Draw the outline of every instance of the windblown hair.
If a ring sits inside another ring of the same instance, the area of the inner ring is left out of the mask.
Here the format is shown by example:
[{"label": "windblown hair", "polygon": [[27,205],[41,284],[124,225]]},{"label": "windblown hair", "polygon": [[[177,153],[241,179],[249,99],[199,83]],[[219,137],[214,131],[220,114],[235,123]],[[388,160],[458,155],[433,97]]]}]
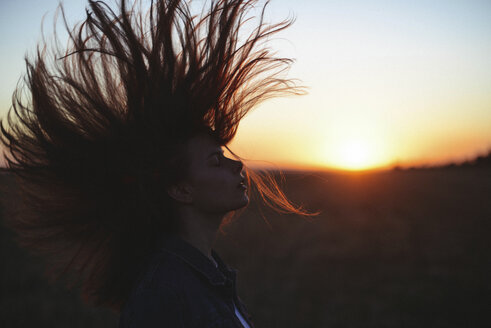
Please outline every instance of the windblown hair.
[{"label": "windblown hair", "polygon": [[[33,59],[26,58],[27,76],[15,92],[6,127],[1,120],[1,142],[10,150],[7,156],[8,170],[15,175],[21,188],[24,209],[8,224],[17,232],[22,245],[51,259],[52,276],[68,277],[68,284],[80,287],[86,300],[118,310],[126,299],[137,274],[138,267],[164,233],[172,233],[176,229],[171,200],[164,187],[177,181],[185,175],[186,157],[183,150],[187,140],[200,132],[210,133],[223,145],[227,145],[235,136],[240,120],[258,103],[273,96],[303,93],[294,81],[281,77],[291,64],[291,59],[275,57],[264,44],[271,35],[290,26],[292,19],[273,25],[263,23],[265,5],[261,8],[258,24],[244,41],[240,42],[240,30],[257,1],[221,0],[211,1],[209,10],[197,16],[192,15],[189,4],[181,0],[162,0],[153,2],[146,16],[122,0],[117,13],[102,1],[89,1],[86,19],[74,28],[70,28],[62,11],[69,38],[69,46],[64,50],[41,43]],[[274,181],[254,174],[250,175],[260,196],[276,209],[301,214],[309,213],[290,203]]]}]

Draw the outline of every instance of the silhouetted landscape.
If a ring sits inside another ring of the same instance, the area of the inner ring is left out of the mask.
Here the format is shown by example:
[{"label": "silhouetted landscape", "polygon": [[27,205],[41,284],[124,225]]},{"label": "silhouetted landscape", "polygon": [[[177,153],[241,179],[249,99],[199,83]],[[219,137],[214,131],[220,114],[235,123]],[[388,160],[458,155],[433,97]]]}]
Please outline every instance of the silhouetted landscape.
[{"label": "silhouetted landscape", "polygon": [[402,168],[399,164],[393,167],[394,170],[426,170],[431,169],[429,170],[440,169],[453,169],[458,168],[456,169],[464,168],[462,169],[475,168],[485,168],[483,167],[491,168],[491,149],[485,154],[476,156],[476,157],[470,160],[465,161],[458,163],[451,162],[451,163],[439,165],[431,165],[415,166],[411,166],[406,168]]},{"label": "silhouetted landscape", "polygon": [[[398,170],[357,174],[321,172],[285,173],[284,190],[293,201],[304,204],[308,209],[323,211],[310,222],[298,216],[278,214],[253,202],[241,216],[226,228],[227,234],[219,236],[215,248],[230,266],[238,269],[238,288],[240,297],[247,305],[257,327],[488,327],[491,298],[491,238],[491,172],[489,156],[477,161],[489,164],[470,166],[457,171],[444,168],[428,170]],[[106,310],[92,308],[83,304],[76,293],[67,291],[58,284],[49,284],[43,276],[43,262],[15,245],[11,231],[2,228],[0,253],[2,263],[0,313],[0,327],[117,327],[118,316]],[[10,202],[15,200],[15,186],[11,177],[2,173],[0,183],[13,192],[2,196]]]}]

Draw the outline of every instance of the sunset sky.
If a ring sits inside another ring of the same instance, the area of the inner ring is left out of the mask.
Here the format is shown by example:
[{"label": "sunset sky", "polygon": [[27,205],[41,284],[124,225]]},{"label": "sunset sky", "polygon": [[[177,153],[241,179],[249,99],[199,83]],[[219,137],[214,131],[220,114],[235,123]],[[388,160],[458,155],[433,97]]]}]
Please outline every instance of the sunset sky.
[{"label": "sunset sky", "polygon": [[[255,166],[270,165],[285,168],[332,168],[353,170],[425,164],[436,164],[470,159],[491,149],[491,0],[404,1],[306,0],[272,0],[267,13],[268,21],[278,21],[295,14],[297,20],[289,29],[278,35],[271,45],[280,55],[297,59],[288,76],[300,79],[308,88],[308,95],[275,99],[264,103],[243,120],[231,148]],[[10,105],[11,94],[24,70],[23,58],[27,50],[32,51],[40,36],[41,18],[45,15],[45,32],[51,31],[53,16],[58,0],[25,0],[21,1],[2,1],[0,5],[0,115],[4,116]],[[65,10],[72,23],[84,18],[85,0],[66,1]]]}]

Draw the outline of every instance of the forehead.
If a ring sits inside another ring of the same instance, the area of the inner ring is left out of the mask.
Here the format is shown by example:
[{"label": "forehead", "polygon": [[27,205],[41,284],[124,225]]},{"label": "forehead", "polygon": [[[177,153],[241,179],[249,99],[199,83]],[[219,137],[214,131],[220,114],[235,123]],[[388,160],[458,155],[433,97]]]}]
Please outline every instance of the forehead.
[{"label": "forehead", "polygon": [[214,138],[207,134],[198,134],[190,139],[188,143],[188,151],[191,161],[199,160],[198,161],[206,159],[211,153],[218,151],[222,149],[220,144]]}]

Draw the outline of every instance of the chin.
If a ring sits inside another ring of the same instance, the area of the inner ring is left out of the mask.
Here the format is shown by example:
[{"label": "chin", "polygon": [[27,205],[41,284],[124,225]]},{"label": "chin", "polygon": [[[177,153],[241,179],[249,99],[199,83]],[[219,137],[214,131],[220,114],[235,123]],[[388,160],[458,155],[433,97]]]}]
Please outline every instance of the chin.
[{"label": "chin", "polygon": [[247,195],[245,195],[244,198],[244,202],[242,206],[241,207],[241,208],[247,206],[249,202],[249,199]]},{"label": "chin", "polygon": [[240,201],[240,202],[237,203],[236,206],[234,206],[233,210],[238,210],[248,205],[249,201],[249,199],[247,195],[245,193],[244,195]]}]

